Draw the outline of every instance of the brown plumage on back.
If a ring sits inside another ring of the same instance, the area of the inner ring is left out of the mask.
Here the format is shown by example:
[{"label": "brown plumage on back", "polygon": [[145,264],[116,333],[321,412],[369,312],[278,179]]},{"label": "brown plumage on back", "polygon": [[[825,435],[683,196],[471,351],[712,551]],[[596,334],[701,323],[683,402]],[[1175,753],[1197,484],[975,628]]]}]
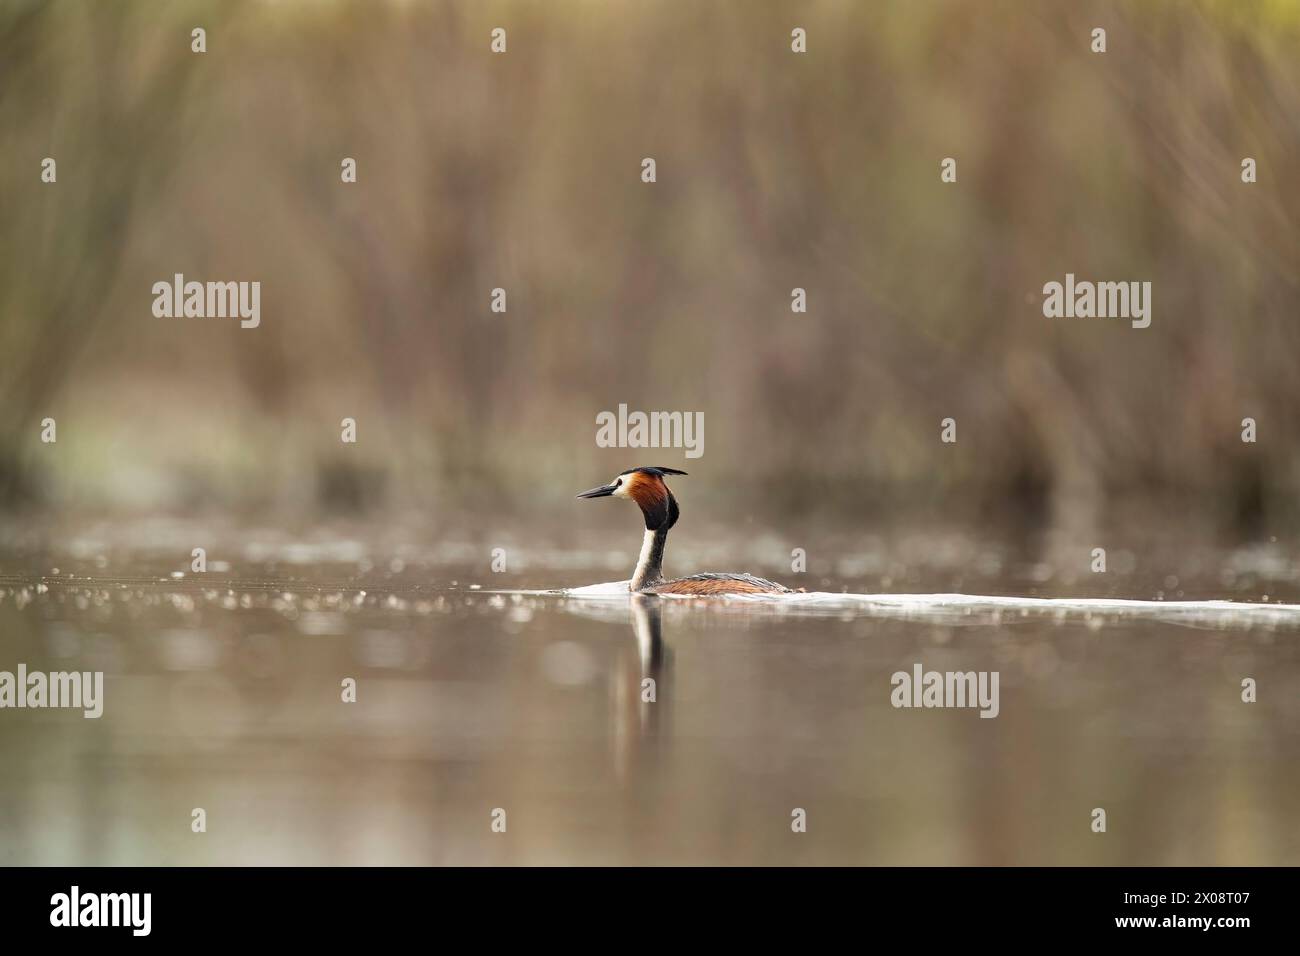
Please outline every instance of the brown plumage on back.
[{"label": "brown plumage on back", "polygon": [[748,574],[708,573],[667,581],[662,577],[662,561],[667,535],[680,516],[678,506],[664,479],[667,475],[686,475],[683,471],[662,467],[638,467],[622,473],[609,484],[592,489],[577,496],[587,498],[611,496],[627,498],[635,502],[643,513],[646,530],[641,553],[630,584],[630,590],[645,593],[699,595],[703,596],[736,593],[789,593],[789,588]]},{"label": "brown plumage on back", "polygon": [[665,582],[647,589],[650,593],[696,595],[713,595],[733,593],[778,593],[789,592],[788,588],[767,580],[744,574],[702,574]]}]

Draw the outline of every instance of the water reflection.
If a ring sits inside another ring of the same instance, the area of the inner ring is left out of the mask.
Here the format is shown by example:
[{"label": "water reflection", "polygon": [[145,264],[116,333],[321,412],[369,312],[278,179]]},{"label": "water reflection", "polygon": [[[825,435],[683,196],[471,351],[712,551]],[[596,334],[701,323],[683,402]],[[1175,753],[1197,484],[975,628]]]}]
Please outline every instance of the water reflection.
[{"label": "water reflection", "polygon": [[666,662],[669,655],[663,639],[662,606],[660,599],[654,596],[632,595],[627,602],[634,642],[625,658],[636,663],[621,665],[621,679],[616,683],[615,703],[614,763],[618,776],[627,783],[639,775],[653,774],[660,731],[668,722],[665,710],[671,712],[674,690],[668,683],[670,677]]}]

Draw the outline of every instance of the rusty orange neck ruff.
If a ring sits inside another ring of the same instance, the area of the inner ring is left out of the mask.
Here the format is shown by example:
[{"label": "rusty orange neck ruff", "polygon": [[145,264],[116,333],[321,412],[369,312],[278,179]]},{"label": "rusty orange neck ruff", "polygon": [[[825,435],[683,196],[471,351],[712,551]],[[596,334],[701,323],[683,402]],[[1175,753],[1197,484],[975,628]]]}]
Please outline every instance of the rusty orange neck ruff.
[{"label": "rusty orange neck ruff", "polygon": [[626,495],[639,506],[643,514],[647,530],[653,531],[663,527],[666,531],[674,525],[679,515],[678,506],[668,487],[660,477],[638,472],[633,472],[626,476]]}]

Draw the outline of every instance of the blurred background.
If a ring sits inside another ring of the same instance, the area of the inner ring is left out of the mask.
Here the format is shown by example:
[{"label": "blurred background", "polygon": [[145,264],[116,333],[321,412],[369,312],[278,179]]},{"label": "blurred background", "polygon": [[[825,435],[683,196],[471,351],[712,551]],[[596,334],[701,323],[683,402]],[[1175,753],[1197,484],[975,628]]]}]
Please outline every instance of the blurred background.
[{"label": "blurred background", "polygon": [[[1194,516],[1211,533],[1249,537],[1294,532],[1300,483],[1300,59],[1300,6],[1293,3],[743,2],[86,3],[10,0],[0,17],[0,507],[10,514],[242,514],[303,523],[327,514],[568,515],[570,495],[636,463],[663,463],[693,471],[685,507],[712,515],[866,522],[904,513],[981,523],[1003,516],[1076,535],[1129,512]],[[1083,279],[1152,281],[1153,324],[1043,318],[1041,286],[1069,272]],[[229,319],[155,319],[151,284],[180,272],[188,279],[262,281],[262,326],[248,331]],[[619,406],[705,413],[705,455],[596,448],[595,415]],[[341,418],[358,420],[358,445],[339,443]],[[957,445],[939,443],[940,419],[958,419]],[[808,55],[790,53],[792,27],[808,30]],[[508,54],[488,50],[494,26],[508,28]],[[1090,53],[1092,27],[1108,29],[1108,53]],[[39,442],[43,417],[58,420],[58,444]],[[958,183],[940,183],[939,162],[958,159]],[[790,312],[791,288],[807,289],[808,314]],[[340,183],[342,158],[357,159],[358,183]],[[190,52],[192,27],[206,28],[208,53]],[[1240,182],[1244,156],[1258,161],[1258,183]],[[1239,440],[1245,416],[1259,422],[1256,445]],[[57,159],[58,184],[40,182],[45,156]],[[489,311],[494,287],[508,291],[508,313]],[[657,159],[658,183],[639,181],[645,156]]]},{"label": "blurred background", "polygon": [[[955,2],[899,0],[245,2],[6,0],[0,6],[0,669],[103,671],[105,717],[29,709],[0,713],[0,863],[493,863],[1294,864],[1300,861],[1300,611],[1300,579],[1300,188],[1300,3],[1227,0]],[[597,601],[533,591],[627,579],[641,541],[641,521],[627,505],[572,496],[642,463],[687,469],[667,571],[750,570],[815,593],[764,604]],[[893,710],[890,675],[921,661],[928,668],[1001,672],[1001,716]],[[261,281],[261,326],[243,330],[236,319],[154,318],[152,285],[179,272],[192,281]],[[1044,318],[1042,286],[1065,277],[1153,283],[1152,322]],[[628,408],[705,414],[704,453],[596,447],[596,414]],[[869,596],[899,592],[1239,601],[1196,611],[1024,602],[972,613],[937,600],[899,612]],[[510,811],[508,837],[489,830],[494,807]],[[1088,829],[1095,806],[1111,814],[1105,838]],[[791,807],[809,811],[808,834],[790,832]],[[489,52],[492,28],[507,28],[507,54]],[[192,808],[208,810],[209,834],[190,831]],[[1241,703],[1242,678],[1259,680],[1259,702]],[[939,182],[944,157],[958,160],[956,184]],[[358,443],[340,442],[341,419],[356,419]],[[790,52],[794,27],[807,30],[808,54]],[[793,288],[807,289],[808,313],[791,313]],[[1257,160],[1258,183],[1241,182],[1242,158]],[[1090,52],[1093,28],[1107,29],[1107,53]],[[641,183],[642,158],[657,160],[657,183]],[[344,157],[357,160],[358,182],[339,181]],[[340,703],[340,679],[351,676],[358,702]],[[939,441],[946,417],[957,419],[957,444]],[[644,677],[657,680],[657,703],[639,699]],[[492,289],[506,289],[508,312],[491,312]]]}]

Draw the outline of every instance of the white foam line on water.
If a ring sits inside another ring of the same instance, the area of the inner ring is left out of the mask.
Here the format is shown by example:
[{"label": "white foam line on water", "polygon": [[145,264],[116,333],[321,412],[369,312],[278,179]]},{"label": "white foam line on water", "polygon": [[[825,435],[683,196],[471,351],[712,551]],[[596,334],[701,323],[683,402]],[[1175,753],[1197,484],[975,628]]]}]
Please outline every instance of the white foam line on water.
[{"label": "white foam line on water", "polygon": [[1230,627],[1285,626],[1300,628],[1300,604],[1248,604],[1217,600],[1205,601],[1162,601],[1101,598],[1039,598],[953,594],[814,594],[782,595],[791,605],[813,611],[860,611],[870,614],[923,618],[970,616],[992,617],[998,621],[1023,617],[1087,620],[1147,621],[1216,628]]},{"label": "white foam line on water", "polygon": [[[663,599],[676,602],[697,602],[770,608],[782,613],[857,613],[869,616],[946,617],[989,615],[997,619],[1050,615],[1065,619],[1102,617],[1137,621],[1143,620],[1215,627],[1231,626],[1286,625],[1300,627],[1300,604],[1253,604],[1219,600],[1197,601],[1166,601],[1101,598],[1048,598],[941,593],[929,594],[868,594],[825,592],[797,592],[777,594],[739,594],[704,597],[684,595],[659,595]],[[629,598],[627,580],[554,591],[501,592],[609,601]]]},{"label": "white foam line on water", "polygon": [[1203,601],[1164,601],[1100,598],[1035,598],[1012,596],[990,596],[958,594],[839,594],[828,592],[812,592],[777,596],[784,599],[831,599],[906,607],[963,607],[1087,611],[1091,610],[1146,613],[1221,611],[1244,612],[1275,612],[1300,615],[1300,604],[1251,604],[1217,600]]}]

